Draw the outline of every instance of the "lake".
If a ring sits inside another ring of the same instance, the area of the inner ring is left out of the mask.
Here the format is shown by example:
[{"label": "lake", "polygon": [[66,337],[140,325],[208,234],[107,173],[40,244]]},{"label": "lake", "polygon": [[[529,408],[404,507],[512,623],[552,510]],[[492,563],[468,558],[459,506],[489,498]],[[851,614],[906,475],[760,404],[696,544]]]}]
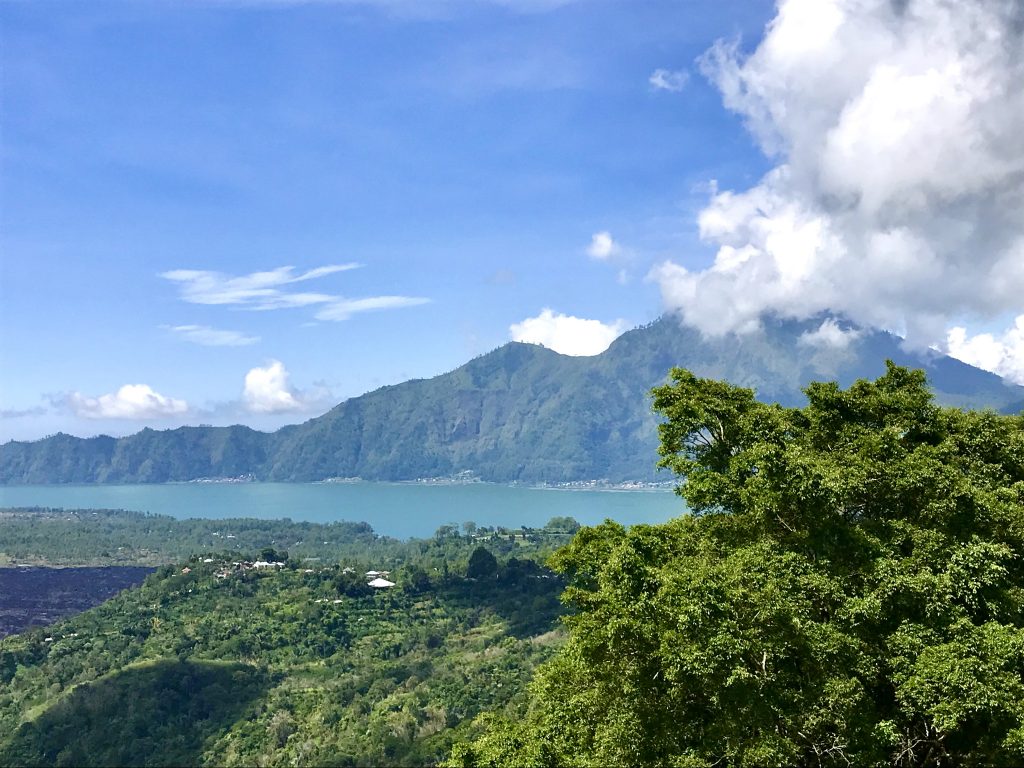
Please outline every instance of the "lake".
[{"label": "lake", "polygon": [[541,527],[554,516],[570,516],[588,526],[610,518],[626,525],[663,522],[686,511],[681,499],[668,490],[567,490],[483,484],[458,485],[360,482],[356,483],[194,483],[151,485],[98,485],[0,486],[0,507],[104,508],[142,511],[182,518],[288,518],[313,522],[350,521],[369,523],[377,533],[398,538],[429,537],[443,524],[471,521],[484,526]]}]

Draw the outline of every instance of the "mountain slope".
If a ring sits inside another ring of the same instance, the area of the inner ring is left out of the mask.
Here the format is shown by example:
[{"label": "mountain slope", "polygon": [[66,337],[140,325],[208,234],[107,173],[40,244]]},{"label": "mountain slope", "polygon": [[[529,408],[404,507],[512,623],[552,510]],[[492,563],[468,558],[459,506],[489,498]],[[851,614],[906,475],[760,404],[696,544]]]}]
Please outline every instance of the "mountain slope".
[{"label": "mountain slope", "polygon": [[[0,766],[131,766],[232,765],[437,766],[455,740],[472,740],[480,731],[474,720],[482,711],[520,714],[521,692],[536,666],[551,656],[558,644],[561,581],[538,564],[569,536],[487,540],[486,547],[498,569],[492,577],[468,579],[463,575],[482,540],[456,535],[399,543],[370,536],[335,547],[333,556],[271,568],[246,567],[256,553],[204,551],[177,565],[161,567],[139,587],[125,591],[103,604],[51,626],[5,638],[0,651]],[[387,561],[396,587],[371,590],[362,573]],[[189,543],[170,532],[171,547]]]},{"label": "mountain slope", "polygon": [[724,379],[756,390],[760,399],[794,405],[803,402],[801,388],[814,379],[836,379],[845,387],[858,378],[875,378],[883,373],[885,359],[926,370],[940,403],[1013,412],[1024,409],[1024,388],[1008,385],[996,376],[937,353],[922,356],[904,351],[897,337],[882,332],[862,333],[847,348],[837,350],[808,344],[806,335],[818,322],[770,322],[761,334],[737,338],[709,339],[667,317],[622,335],[602,355],[570,358],[538,346],[511,342],[444,375],[385,387],[342,403],[320,417],[267,434],[242,427],[187,427],[161,432],[148,430],[120,439],[101,437],[84,440],[61,434],[31,443],[10,442],[0,447],[0,483],[159,482],[250,474],[262,480],[305,481],[336,477],[395,480],[448,475],[469,469],[490,481],[556,482],[582,479],[643,480],[655,478],[656,421],[649,408],[648,392],[677,364],[701,376]]}]

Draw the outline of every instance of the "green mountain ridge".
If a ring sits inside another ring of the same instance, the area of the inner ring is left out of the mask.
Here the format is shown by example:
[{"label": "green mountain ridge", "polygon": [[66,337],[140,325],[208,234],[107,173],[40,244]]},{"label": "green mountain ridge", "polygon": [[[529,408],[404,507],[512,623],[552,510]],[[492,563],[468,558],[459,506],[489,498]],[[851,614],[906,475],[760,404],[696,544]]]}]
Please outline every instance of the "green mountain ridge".
[{"label": "green mountain ridge", "polygon": [[698,375],[756,389],[759,399],[793,406],[803,402],[802,387],[816,379],[836,379],[842,387],[859,378],[875,378],[885,371],[884,360],[925,369],[940,404],[1014,412],[1024,409],[1024,388],[939,353],[918,354],[904,350],[898,337],[887,333],[862,331],[844,350],[808,345],[806,335],[822,321],[768,322],[761,334],[711,340],[667,317],[623,334],[604,353],[591,357],[569,357],[535,345],[511,342],[446,374],[385,387],[345,401],[319,417],[266,434],[246,427],[184,427],[163,431],[148,429],[126,437],[76,438],[62,433],[34,442],[8,442],[0,447],[0,483],[153,483],[248,475],[263,481],[312,481],[344,476],[393,481],[446,476],[469,470],[484,481],[542,483],[580,480],[645,481],[657,479],[652,458],[657,453],[656,419],[650,411],[649,389],[663,382],[671,366],[682,365]]}]

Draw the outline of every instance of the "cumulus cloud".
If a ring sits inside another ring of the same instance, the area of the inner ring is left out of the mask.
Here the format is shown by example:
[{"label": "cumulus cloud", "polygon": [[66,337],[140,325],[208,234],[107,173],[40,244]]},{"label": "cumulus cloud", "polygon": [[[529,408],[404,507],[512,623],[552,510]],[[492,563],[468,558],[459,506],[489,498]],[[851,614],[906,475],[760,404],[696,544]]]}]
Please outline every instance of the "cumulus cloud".
[{"label": "cumulus cloud", "polygon": [[678,92],[683,90],[689,79],[689,73],[684,70],[680,70],[674,71],[661,68],[657,68],[650,76],[648,82],[655,90],[663,90],[671,92]]},{"label": "cumulus cloud", "polygon": [[591,242],[587,248],[587,254],[592,258],[601,261],[606,261],[622,253],[622,248],[613,238],[610,232],[606,231],[601,231],[592,235]]},{"label": "cumulus cloud", "polygon": [[862,335],[863,331],[852,328],[842,328],[834,318],[826,318],[816,330],[803,332],[798,339],[798,344],[816,348],[843,350],[849,348],[852,343]]},{"label": "cumulus cloud", "polygon": [[966,328],[958,326],[949,330],[947,337],[947,350],[950,355],[964,362],[997,374],[1017,384],[1024,385],[1024,313],[1016,318],[1014,326],[999,336],[987,333],[968,335]]},{"label": "cumulus cloud", "polygon": [[1001,0],[778,0],[777,11],[757,49],[745,56],[736,43],[718,42],[701,60],[702,71],[720,88],[726,106],[741,116],[765,153],[778,163],[755,187],[741,191],[715,190],[698,220],[700,236],[717,250],[712,264],[698,270],[668,261],[652,270],[667,306],[708,334],[751,331],[765,314],[804,319],[827,311],[864,325],[897,331],[916,347],[942,343],[958,317],[994,318],[1020,313],[1024,291],[1024,181],[1024,5]]},{"label": "cumulus cloud", "polygon": [[67,397],[66,402],[76,416],[92,419],[122,419],[145,420],[185,414],[190,410],[186,401],[161,395],[146,384],[129,384],[121,387],[116,393],[90,397],[75,392]]},{"label": "cumulus cloud", "polygon": [[608,325],[597,320],[586,319],[554,312],[546,307],[538,316],[525,319],[510,326],[510,337],[514,341],[538,344],[565,355],[578,356],[596,355],[606,350],[609,346],[626,328],[624,321],[618,320]]},{"label": "cumulus cloud", "polygon": [[365,312],[416,306],[429,303],[430,299],[419,297],[395,296],[378,296],[358,299],[336,298],[316,312],[316,318],[320,320],[339,321],[347,319],[354,314]]},{"label": "cumulus cloud", "polygon": [[182,325],[178,326],[161,326],[181,339],[193,343],[205,346],[245,346],[254,344],[260,341],[259,336],[250,336],[238,331],[215,329],[207,326],[193,325]]},{"label": "cumulus cloud", "polygon": [[243,402],[248,411],[255,413],[278,413],[303,410],[305,406],[299,393],[292,389],[289,381],[290,375],[281,361],[272,360],[264,367],[255,367],[246,374],[244,382]]}]

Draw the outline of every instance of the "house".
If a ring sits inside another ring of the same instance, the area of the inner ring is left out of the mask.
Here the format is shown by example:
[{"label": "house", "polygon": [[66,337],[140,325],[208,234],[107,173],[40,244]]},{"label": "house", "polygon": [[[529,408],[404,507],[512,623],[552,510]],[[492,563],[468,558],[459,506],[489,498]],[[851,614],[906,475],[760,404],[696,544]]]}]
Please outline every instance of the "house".
[{"label": "house", "polygon": [[377,589],[385,588],[389,588],[395,586],[395,583],[383,578],[376,578],[368,583],[368,586]]}]

